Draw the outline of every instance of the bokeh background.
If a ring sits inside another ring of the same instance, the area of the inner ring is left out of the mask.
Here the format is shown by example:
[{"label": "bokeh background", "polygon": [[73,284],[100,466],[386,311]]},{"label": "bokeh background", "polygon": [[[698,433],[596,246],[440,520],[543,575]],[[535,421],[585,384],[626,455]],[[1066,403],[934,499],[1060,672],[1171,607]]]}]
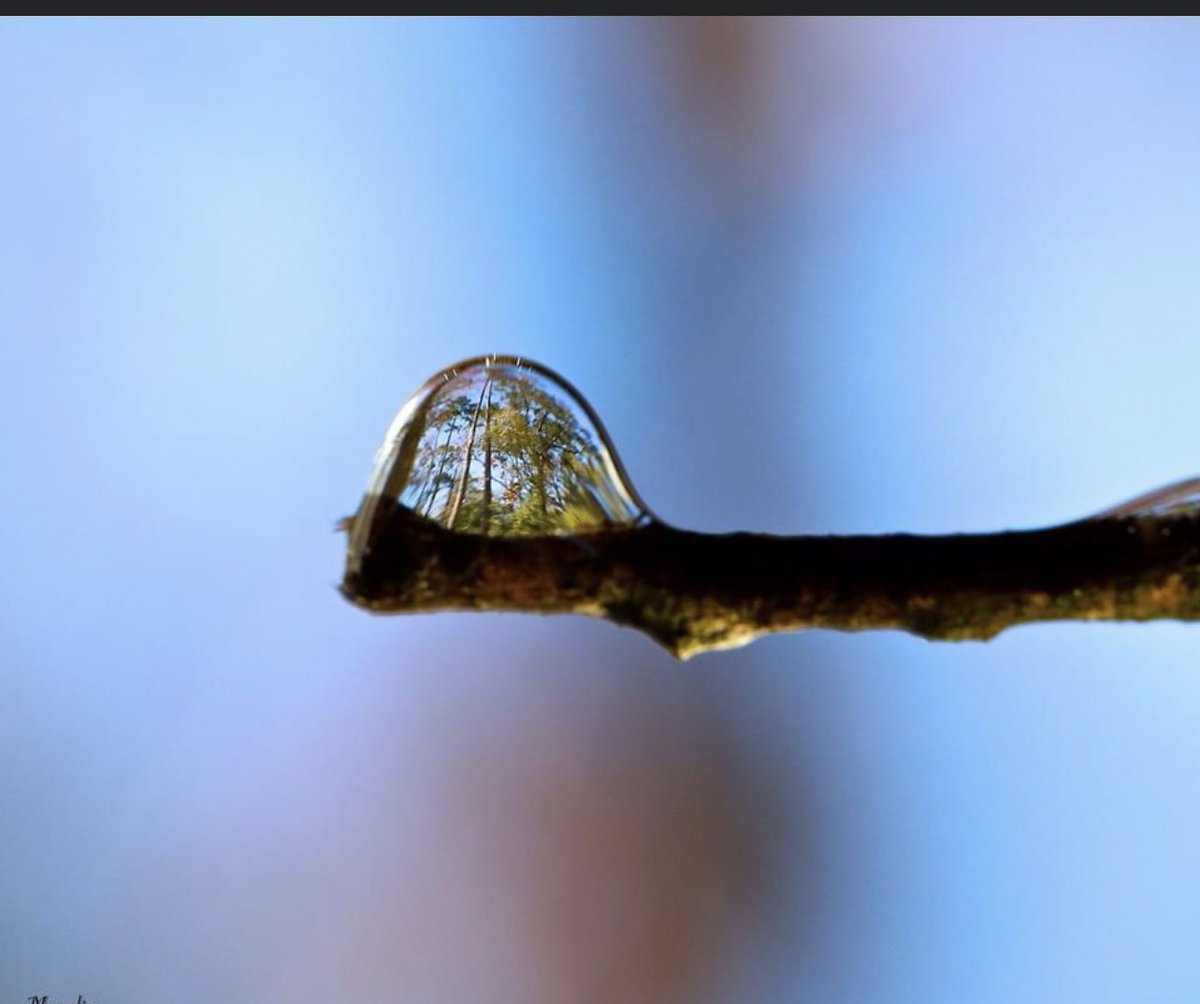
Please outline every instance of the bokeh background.
[{"label": "bokeh background", "polygon": [[344,543],[332,523],[356,507],[378,440],[406,394],[442,365],[484,351],[518,352],[561,370],[598,408],[644,498],[665,520],[694,529],[832,532],[991,530],[1068,520],[1199,469],[1200,22],[1186,21],[139,21],[0,22],[0,526],[0,1001],[296,1001],[382,999],[419,1003],[1195,1001],[1200,995],[1200,631],[1187,625],[1022,627],[988,644],[934,645],[899,634],[798,633],[678,664],[639,635],[587,619],[483,615],[370,618],[336,594]]}]

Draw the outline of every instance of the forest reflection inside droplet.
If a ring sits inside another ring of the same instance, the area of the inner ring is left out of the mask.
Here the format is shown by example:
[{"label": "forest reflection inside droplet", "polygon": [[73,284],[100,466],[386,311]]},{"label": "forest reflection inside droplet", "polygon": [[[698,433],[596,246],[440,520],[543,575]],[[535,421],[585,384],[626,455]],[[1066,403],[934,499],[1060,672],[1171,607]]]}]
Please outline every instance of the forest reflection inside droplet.
[{"label": "forest reflection inside droplet", "polygon": [[457,532],[502,536],[520,536],[587,532],[635,524],[648,516],[627,481],[597,418],[580,396],[552,371],[512,357],[487,357],[453,366],[430,380],[401,411],[381,454],[374,487],[416,514]]}]

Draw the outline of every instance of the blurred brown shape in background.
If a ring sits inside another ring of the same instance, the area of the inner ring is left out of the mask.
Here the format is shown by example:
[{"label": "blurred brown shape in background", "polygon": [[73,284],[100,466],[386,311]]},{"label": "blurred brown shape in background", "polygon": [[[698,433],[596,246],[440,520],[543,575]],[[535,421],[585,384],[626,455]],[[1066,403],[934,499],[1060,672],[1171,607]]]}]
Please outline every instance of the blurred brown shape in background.
[{"label": "blurred brown shape in background", "polygon": [[728,947],[752,914],[765,854],[755,845],[762,832],[753,780],[732,750],[726,728],[702,701],[638,686],[634,673],[622,672],[582,695],[573,688],[540,689],[545,701],[490,734],[474,734],[454,758],[443,786],[453,835],[444,849],[478,867],[482,884],[501,874],[512,886],[511,923],[529,933],[531,1000],[661,1004],[694,1000],[726,960]]}]

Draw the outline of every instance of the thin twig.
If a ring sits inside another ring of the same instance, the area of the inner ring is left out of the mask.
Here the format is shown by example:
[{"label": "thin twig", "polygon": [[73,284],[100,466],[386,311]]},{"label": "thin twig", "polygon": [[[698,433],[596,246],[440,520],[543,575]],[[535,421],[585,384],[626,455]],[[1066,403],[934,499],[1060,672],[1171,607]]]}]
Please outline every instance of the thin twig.
[{"label": "thin twig", "polygon": [[942,536],[914,535],[787,537],[742,533],[711,535],[679,530],[660,524],[574,536],[496,537],[449,531],[386,498],[373,498],[358,511],[373,513],[360,550],[350,554],[341,592],[352,602],[379,613],[464,609],[583,613],[641,629],[681,659],[706,650],[738,646],[763,633],[817,627],[851,630],[899,628],[932,640],[988,639],[1011,625],[1054,620],[1200,620],[1200,516],[1118,516],[1080,521],[1040,530]]}]

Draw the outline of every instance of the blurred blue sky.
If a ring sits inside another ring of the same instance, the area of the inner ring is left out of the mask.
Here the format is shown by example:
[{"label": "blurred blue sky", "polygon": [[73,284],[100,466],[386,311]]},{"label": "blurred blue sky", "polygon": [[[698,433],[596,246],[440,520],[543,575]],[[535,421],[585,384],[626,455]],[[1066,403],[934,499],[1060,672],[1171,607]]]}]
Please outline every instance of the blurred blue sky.
[{"label": "blurred blue sky", "polygon": [[[1018,629],[986,645],[933,645],[901,635],[801,633],[677,665],[641,637],[595,621],[488,615],[370,618],[336,595],[344,542],[332,523],[355,507],[390,414],[427,375],[463,356],[515,352],[561,370],[596,406],[642,495],[659,516],[689,528],[825,532],[984,530],[1068,520],[1200,469],[1197,331],[1200,231],[1200,29],[1195,21],[178,21],[8,20],[0,24],[0,388],[5,560],[0,576],[0,1000],[314,1000],[334,994],[434,1002],[638,1000],[885,1002],[1194,1001],[1200,993],[1194,934],[1200,927],[1200,634],[1191,626],[1057,625]],[[673,876],[652,899],[639,864]]]}]

